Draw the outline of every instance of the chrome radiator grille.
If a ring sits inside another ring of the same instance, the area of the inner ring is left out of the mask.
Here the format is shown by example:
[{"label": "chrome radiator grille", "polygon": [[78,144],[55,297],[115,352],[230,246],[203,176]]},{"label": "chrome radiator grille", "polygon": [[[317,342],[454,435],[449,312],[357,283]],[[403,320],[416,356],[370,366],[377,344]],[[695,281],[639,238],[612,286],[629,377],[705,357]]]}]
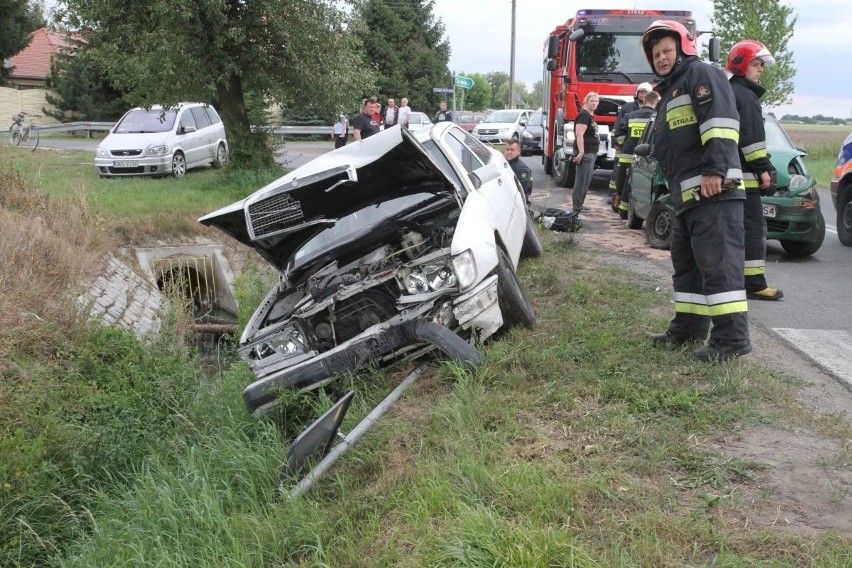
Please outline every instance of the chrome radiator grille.
[{"label": "chrome radiator grille", "polygon": [[299,224],[305,219],[299,202],[293,199],[286,192],[252,204],[248,207],[249,219],[254,237],[257,238],[273,234],[292,226]]}]

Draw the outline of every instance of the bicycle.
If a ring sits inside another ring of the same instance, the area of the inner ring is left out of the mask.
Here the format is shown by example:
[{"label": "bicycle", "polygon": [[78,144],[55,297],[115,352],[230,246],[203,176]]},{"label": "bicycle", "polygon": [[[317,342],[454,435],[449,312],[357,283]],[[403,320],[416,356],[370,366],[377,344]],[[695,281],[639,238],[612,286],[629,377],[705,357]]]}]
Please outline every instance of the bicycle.
[{"label": "bicycle", "polygon": [[37,147],[39,142],[39,132],[34,120],[34,116],[20,110],[13,118],[13,122],[9,130],[10,144],[16,147],[23,143],[27,147],[33,152]]}]

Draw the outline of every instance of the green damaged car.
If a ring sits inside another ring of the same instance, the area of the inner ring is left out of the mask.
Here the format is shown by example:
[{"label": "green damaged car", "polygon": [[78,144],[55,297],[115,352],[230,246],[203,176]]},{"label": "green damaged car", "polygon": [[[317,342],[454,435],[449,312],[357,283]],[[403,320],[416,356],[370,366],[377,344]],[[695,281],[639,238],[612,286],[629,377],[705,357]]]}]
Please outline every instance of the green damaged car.
[{"label": "green damaged car", "polygon": [[[777,171],[777,188],[774,194],[761,197],[768,241],[776,239],[789,256],[802,257],[811,255],[821,248],[825,235],[825,222],[821,212],[815,178],[808,171],[802,159],[807,154],[803,148],[796,147],[776,119],[770,115],[764,115],[768,150],[772,162]],[[632,189],[627,215],[628,226],[632,229],[644,228],[648,242],[654,248],[668,249],[671,241],[671,230],[674,208],[668,194],[667,182],[653,154],[653,128],[650,124],[636,149],[631,175],[627,181]]]}]

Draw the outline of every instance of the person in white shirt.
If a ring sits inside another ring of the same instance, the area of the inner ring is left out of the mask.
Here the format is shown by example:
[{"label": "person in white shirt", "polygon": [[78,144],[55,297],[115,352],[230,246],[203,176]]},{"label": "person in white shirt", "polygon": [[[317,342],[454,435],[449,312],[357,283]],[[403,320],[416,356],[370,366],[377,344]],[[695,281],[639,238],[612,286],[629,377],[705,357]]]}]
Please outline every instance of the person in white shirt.
[{"label": "person in white shirt", "polygon": [[411,109],[408,105],[408,98],[401,98],[401,106],[399,107],[398,124],[401,124],[404,128],[408,128],[409,118],[411,113]]},{"label": "person in white shirt", "polygon": [[384,111],[383,118],[383,128],[389,128],[398,124],[398,117],[400,109],[395,104],[395,99],[388,99],[388,101]]}]

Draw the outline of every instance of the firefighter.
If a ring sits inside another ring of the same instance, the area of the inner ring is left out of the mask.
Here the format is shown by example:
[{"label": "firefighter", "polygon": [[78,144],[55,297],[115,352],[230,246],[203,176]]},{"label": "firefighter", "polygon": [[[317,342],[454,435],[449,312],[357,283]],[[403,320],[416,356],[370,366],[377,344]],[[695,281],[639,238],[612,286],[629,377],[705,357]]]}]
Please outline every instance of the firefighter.
[{"label": "firefighter", "polygon": [[693,352],[694,357],[703,361],[724,360],[751,352],[747,315],[748,307],[744,285],[744,246],[743,205],[745,198],[738,152],[739,119],[731,86],[722,70],[699,61],[695,35],[678,21],[658,20],[649,25],[642,37],[641,44],[652,70],[664,79],[655,89],[661,96],[654,127],[654,154],[666,176],[675,212],[672,228],[671,253],[675,302],[675,314],[665,333],[651,335],[651,342],[661,346],[678,346],[705,341],[709,329],[709,341]]},{"label": "firefighter", "polygon": [[621,152],[622,157],[620,160],[622,165],[618,180],[619,194],[616,195],[617,207],[623,218],[626,218],[630,196],[630,184],[625,183],[629,176],[633,161],[633,152],[643,134],[655,111],[656,105],[660,95],[654,91],[650,91],[645,96],[638,110],[629,113],[620,121],[616,125],[615,135],[624,140]]},{"label": "firefighter", "polygon": [[[610,195],[610,201],[614,211],[618,211],[619,199],[622,188],[618,181],[620,175],[624,175],[621,171],[623,168],[622,153],[621,148],[624,142],[624,136],[620,138],[614,134],[613,137],[616,153],[609,185]],[[633,101],[627,103],[619,108],[615,124],[614,129],[618,128],[619,124],[626,115],[639,109],[644,102],[646,93],[650,92],[653,88],[651,84],[647,82],[643,82],[637,86]]]},{"label": "firefighter", "polygon": [[726,70],[731,76],[730,80],[740,118],[739,152],[746,192],[744,216],[745,234],[745,287],[748,299],[777,300],[783,298],[783,290],[768,287],[766,279],[766,265],[765,225],[760,195],[771,195],[775,189],[773,180],[777,179],[767,151],[764,125],[760,100],[766,90],[758,84],[765,66],[774,65],[775,59],[762,43],[752,40],[743,40],[733,46],[728,55]]}]

